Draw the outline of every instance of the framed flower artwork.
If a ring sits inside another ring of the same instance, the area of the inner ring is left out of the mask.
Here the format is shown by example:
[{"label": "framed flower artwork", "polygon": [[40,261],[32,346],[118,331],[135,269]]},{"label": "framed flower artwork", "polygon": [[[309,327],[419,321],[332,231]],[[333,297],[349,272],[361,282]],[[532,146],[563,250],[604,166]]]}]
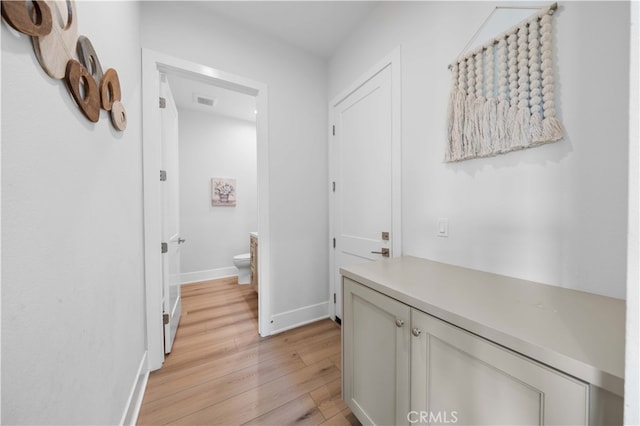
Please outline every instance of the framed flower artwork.
[{"label": "framed flower artwork", "polygon": [[211,188],[212,206],[236,206],[236,179],[234,178],[215,177],[211,179]]}]

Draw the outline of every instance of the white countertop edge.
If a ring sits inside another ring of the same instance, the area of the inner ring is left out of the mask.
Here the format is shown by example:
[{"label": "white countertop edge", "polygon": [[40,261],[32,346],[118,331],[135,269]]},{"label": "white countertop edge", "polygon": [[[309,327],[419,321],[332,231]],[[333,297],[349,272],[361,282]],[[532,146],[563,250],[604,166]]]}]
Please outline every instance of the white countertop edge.
[{"label": "white countertop edge", "polygon": [[611,392],[619,396],[624,397],[624,377],[620,377],[581,360],[566,355],[552,348],[541,346],[535,343],[525,341],[511,334],[507,334],[476,321],[438,307],[400,291],[384,283],[374,281],[366,276],[352,272],[348,267],[339,269],[341,274],[374,290],[389,296],[399,301],[470,332],[516,352],[526,357]]}]

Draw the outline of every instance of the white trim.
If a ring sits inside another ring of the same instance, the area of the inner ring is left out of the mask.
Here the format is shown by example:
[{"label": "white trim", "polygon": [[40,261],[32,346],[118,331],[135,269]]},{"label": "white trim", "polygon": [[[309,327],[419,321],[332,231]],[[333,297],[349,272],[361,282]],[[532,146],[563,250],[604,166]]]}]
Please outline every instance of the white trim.
[{"label": "white trim", "polygon": [[273,315],[272,320],[272,334],[283,332],[295,328],[329,317],[329,302],[323,302],[318,304],[312,305]]},{"label": "white trim", "polygon": [[147,354],[146,350],[143,354],[129,397],[127,401],[123,415],[119,424],[122,425],[135,425],[137,422],[147,384],[149,375],[149,370],[147,366]]},{"label": "white trim", "polygon": [[180,281],[182,285],[187,284],[198,282],[207,281],[217,279],[230,277],[238,275],[238,271],[236,267],[232,266],[231,267],[227,267],[208,270],[199,271],[184,273],[182,272]]},{"label": "white trim", "polygon": [[631,14],[630,39],[630,67],[629,82],[630,86],[629,113],[629,161],[628,190],[627,283],[626,298],[627,302],[626,323],[626,343],[625,347],[626,355],[625,370],[624,425],[640,425],[640,386],[638,379],[640,372],[639,360],[640,356],[640,287],[640,196],[640,89],[639,78],[640,56],[640,5],[636,0],[630,4]]},{"label": "white trim", "polygon": [[[335,233],[335,206],[332,182],[336,180],[336,172],[333,161],[335,152],[332,123],[335,123],[334,108],[351,94],[384,69],[389,66],[391,67],[392,93],[392,175],[392,208],[391,251],[392,257],[398,257],[402,255],[402,202],[401,197],[402,187],[401,180],[402,160],[401,97],[401,46],[398,46],[375,65],[357,79],[330,102],[328,116],[330,117],[328,141],[329,177],[329,261],[330,274],[329,300],[333,300],[333,295],[337,286],[335,280],[335,251],[333,247],[333,240]],[[336,306],[331,302],[330,317],[335,320]]]},{"label": "white trim", "polygon": [[162,292],[161,287],[160,220],[159,171],[160,157],[157,147],[157,142],[160,137],[160,113],[157,107],[159,94],[158,71],[181,75],[200,80],[218,86],[255,96],[258,113],[256,119],[257,143],[258,211],[258,231],[260,236],[259,255],[259,270],[260,292],[258,315],[260,336],[267,336],[271,334],[270,317],[270,251],[269,188],[268,101],[267,86],[263,83],[221,71],[207,66],[177,58],[148,49],[142,48],[142,104],[143,126],[142,140],[143,154],[143,177],[145,272],[148,366],[151,371],[161,368],[164,358],[162,324]]}]

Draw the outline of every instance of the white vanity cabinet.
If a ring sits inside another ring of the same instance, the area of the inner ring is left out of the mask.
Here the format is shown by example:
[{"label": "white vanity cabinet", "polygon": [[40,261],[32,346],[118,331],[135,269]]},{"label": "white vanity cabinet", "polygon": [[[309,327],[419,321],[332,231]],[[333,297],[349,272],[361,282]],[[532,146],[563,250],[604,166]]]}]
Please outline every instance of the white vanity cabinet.
[{"label": "white vanity cabinet", "polygon": [[624,372],[624,301],[468,270],[415,258],[399,258],[343,269],[343,399],[362,424],[393,425],[424,424],[507,425],[593,425],[622,423]]}]

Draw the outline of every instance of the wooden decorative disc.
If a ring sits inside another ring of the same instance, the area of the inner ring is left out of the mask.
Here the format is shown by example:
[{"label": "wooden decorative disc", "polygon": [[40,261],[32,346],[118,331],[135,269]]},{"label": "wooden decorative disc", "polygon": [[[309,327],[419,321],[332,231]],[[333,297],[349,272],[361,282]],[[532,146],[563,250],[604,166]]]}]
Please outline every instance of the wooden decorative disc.
[{"label": "wooden decorative disc", "polygon": [[[73,98],[76,102],[85,116],[92,122],[98,122],[100,113],[100,100],[98,87],[94,79],[84,67],[78,61],[70,60],[67,65],[66,69],[65,82]],[[82,93],[84,90],[84,96]]]},{"label": "wooden decorative disc", "polygon": [[113,125],[117,130],[124,131],[127,125],[127,121],[126,112],[124,107],[120,101],[114,101],[112,105],[111,114],[111,120]]},{"label": "wooden decorative disc", "polygon": [[82,35],[78,37],[77,46],[77,51],[79,60],[86,69],[90,72],[97,84],[100,84],[103,76],[103,70],[97,54],[90,40],[86,36]]},{"label": "wooden decorative disc", "polygon": [[77,20],[75,4],[74,0],[68,0],[64,1],[52,1],[48,3],[51,7],[52,21],[51,33],[43,36],[33,37],[33,43],[35,52],[39,62],[46,73],[53,78],[60,79],[65,78],[66,69],[68,61],[74,59],[74,54],[78,37],[77,30]]},{"label": "wooden decorative disc", "polygon": [[52,15],[51,10],[45,1],[37,0],[32,0],[33,10],[28,9],[26,1],[7,0],[3,0],[1,4],[1,14],[9,25],[18,31],[31,36],[44,36],[50,33],[52,29]]},{"label": "wooden decorative disc", "polygon": [[109,68],[104,74],[100,84],[100,96],[102,108],[110,112],[115,101],[121,101],[121,89],[118,75],[115,69]]}]

